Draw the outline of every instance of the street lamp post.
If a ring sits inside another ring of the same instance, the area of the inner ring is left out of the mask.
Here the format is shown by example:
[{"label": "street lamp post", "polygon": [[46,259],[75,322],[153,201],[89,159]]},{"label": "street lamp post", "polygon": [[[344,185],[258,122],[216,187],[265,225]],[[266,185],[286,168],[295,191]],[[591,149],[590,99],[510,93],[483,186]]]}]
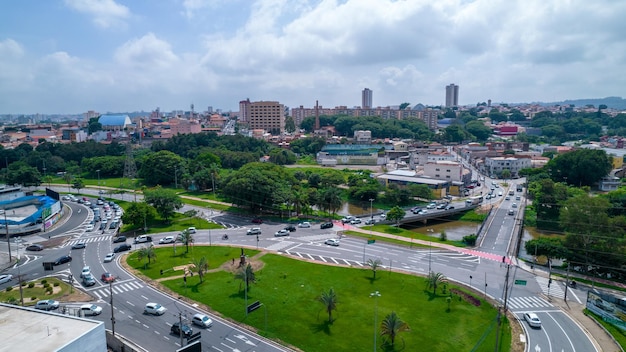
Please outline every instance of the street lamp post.
[{"label": "street lamp post", "polygon": [[378,312],[377,303],[378,297],[382,296],[381,295],[379,291],[376,291],[372,293],[371,292],[370,297],[374,297],[375,301],[375,305],[374,324],[374,340],[373,351],[376,352],[377,348],[377,310]]},{"label": "street lamp post", "polygon": [[100,185],[100,169],[96,170],[98,177],[98,188]]},{"label": "street lamp post", "polygon": [[7,243],[8,247],[9,261],[11,261],[11,252],[10,237],[9,232],[7,219],[6,214],[6,209],[2,210],[2,211],[4,215],[4,224],[6,232]]},{"label": "street lamp post", "polygon": [[22,282],[21,271],[19,263],[20,259],[19,250],[19,241],[20,237],[19,237],[15,239],[17,254],[17,262],[18,276],[18,280],[20,295],[20,300],[21,306],[24,306],[23,295]]},{"label": "street lamp post", "polygon": [[369,199],[370,203],[370,219],[373,220],[373,203],[374,199],[372,198]]}]

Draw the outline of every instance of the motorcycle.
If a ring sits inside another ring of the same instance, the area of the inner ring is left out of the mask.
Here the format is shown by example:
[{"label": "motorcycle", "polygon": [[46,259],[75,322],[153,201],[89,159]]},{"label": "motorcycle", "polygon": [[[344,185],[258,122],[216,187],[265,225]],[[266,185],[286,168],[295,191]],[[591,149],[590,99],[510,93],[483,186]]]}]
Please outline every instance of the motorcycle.
[{"label": "motorcycle", "polygon": [[222,240],[228,240],[229,238],[227,234],[225,234],[222,236]]}]

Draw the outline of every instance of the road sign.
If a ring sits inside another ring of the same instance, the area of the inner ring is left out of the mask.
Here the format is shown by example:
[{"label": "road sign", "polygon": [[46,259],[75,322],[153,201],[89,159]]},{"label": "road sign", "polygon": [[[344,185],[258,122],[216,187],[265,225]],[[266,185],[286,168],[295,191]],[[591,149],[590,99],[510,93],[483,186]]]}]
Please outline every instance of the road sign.
[{"label": "road sign", "polygon": [[527,283],[527,281],[525,280],[515,280],[514,284],[517,285],[521,285],[525,286]]},{"label": "road sign", "polygon": [[375,243],[375,239],[368,239],[367,244],[371,244]]},{"label": "road sign", "polygon": [[261,307],[261,302],[259,301],[255,301],[255,302],[247,306],[247,312],[249,313]]}]

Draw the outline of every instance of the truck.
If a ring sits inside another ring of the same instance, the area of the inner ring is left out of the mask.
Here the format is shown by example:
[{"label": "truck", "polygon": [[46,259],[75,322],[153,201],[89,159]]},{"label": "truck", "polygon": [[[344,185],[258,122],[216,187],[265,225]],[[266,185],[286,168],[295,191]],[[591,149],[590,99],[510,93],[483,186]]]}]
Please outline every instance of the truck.
[{"label": "truck", "polygon": [[483,197],[481,196],[473,196],[475,197],[470,197],[470,198],[466,200],[466,205],[477,205],[482,203],[483,201]]}]

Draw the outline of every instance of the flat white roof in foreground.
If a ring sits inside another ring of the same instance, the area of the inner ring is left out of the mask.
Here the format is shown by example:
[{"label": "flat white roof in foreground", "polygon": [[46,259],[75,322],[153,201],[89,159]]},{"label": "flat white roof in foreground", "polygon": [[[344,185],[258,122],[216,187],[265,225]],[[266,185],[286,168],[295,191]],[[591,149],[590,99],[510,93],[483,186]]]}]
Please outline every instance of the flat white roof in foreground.
[{"label": "flat white roof in foreground", "polygon": [[[24,307],[0,304],[0,350],[5,351],[20,351],[39,352],[56,351],[98,328],[103,324],[102,322],[42,311]],[[106,338],[102,327],[102,339]]]}]

